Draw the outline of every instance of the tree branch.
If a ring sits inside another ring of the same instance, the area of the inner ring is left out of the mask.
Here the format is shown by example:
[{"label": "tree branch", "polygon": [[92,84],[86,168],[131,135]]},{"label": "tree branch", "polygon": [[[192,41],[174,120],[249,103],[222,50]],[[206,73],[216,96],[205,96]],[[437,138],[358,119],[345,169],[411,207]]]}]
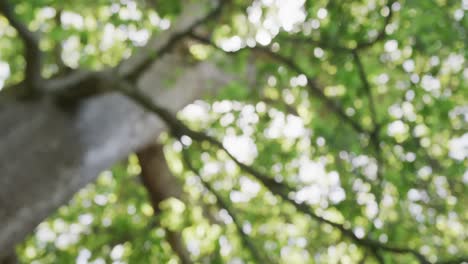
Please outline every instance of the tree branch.
[{"label": "tree branch", "polygon": [[268,176],[241,162],[226,149],[220,141],[204,133],[192,130],[185,125],[167,110],[155,104],[148,98],[127,84],[116,87],[122,92],[144,108],[158,115],[166,124],[169,128],[171,132],[175,137],[179,138],[185,135],[199,142],[205,141],[222,150],[244,171],[252,175],[274,194],[279,196],[284,200],[290,203],[299,211],[308,215],[322,224],[327,224],[335,228],[358,245],[365,247],[372,251],[382,250],[398,254],[411,254],[417,258],[420,263],[425,264],[430,263],[422,254],[415,250],[410,248],[397,247],[384,244],[366,237],[358,238],[353,231],[338,223],[333,222],[318,215],[307,205],[303,203],[298,203],[288,195],[295,191],[286,185],[278,183]]},{"label": "tree branch", "polygon": [[[107,69],[100,71],[76,70],[61,76],[45,80],[41,92],[54,96],[81,93],[80,91],[70,91],[71,88],[82,89],[78,86],[90,79],[105,78],[111,73],[113,78],[117,76],[130,81],[134,82],[143,75],[146,71],[157,59],[170,52],[172,47],[181,39],[196,27],[218,16],[222,12],[222,8],[230,1],[220,0],[220,3],[213,9],[207,13],[200,10],[202,6],[200,3],[193,3],[184,8],[184,12],[181,17],[173,27],[150,40],[144,48],[128,59],[123,61],[115,69]],[[35,36],[22,24],[15,17],[11,7],[7,4],[6,0],[0,0],[0,12],[4,13],[7,18],[10,22],[17,29],[25,43],[26,47],[30,47],[31,55],[26,54],[25,58],[29,65],[26,70],[26,87],[30,87],[30,84],[37,85],[42,81],[40,74],[40,53]],[[56,17],[56,24],[58,18]],[[99,91],[94,92],[99,93]]]},{"label": "tree branch", "polygon": [[[53,56],[55,60],[55,62],[58,68],[58,74],[60,75],[65,73],[71,70],[71,68],[67,66],[63,60],[62,55],[63,49],[62,44],[62,40],[60,39],[54,43],[53,54]],[[55,26],[59,28],[63,27],[62,26],[61,18],[63,11],[62,9],[57,9],[54,18]]]},{"label": "tree branch", "polygon": [[281,41],[299,42],[310,44],[317,46],[323,49],[330,50],[336,52],[350,52],[367,49],[371,47],[375,44],[385,39],[387,35],[386,32],[386,28],[390,23],[392,19],[394,13],[392,10],[392,5],[397,1],[393,0],[389,0],[385,6],[389,9],[389,14],[385,17],[383,26],[378,32],[375,38],[367,41],[363,41],[356,44],[355,48],[351,48],[341,45],[337,44],[337,42],[332,42],[321,40],[317,40],[302,36],[294,35],[287,35],[284,38],[280,35]]},{"label": "tree branch", "polygon": [[[380,146],[381,139],[380,138],[380,133],[381,125],[378,119],[374,98],[372,93],[371,86],[368,80],[366,72],[361,60],[359,54],[357,50],[353,50],[352,53],[355,64],[357,68],[359,77],[364,88],[365,93],[368,100],[371,119],[373,124],[373,128],[370,134],[370,143],[373,147],[377,164],[377,176],[378,184],[381,184],[383,180],[382,169],[383,163],[382,152]],[[381,198],[381,190],[380,185],[375,192],[377,203],[380,204]]]},{"label": "tree branch", "polygon": [[[266,47],[253,47],[252,50],[260,52],[266,55],[272,59],[284,65],[297,74],[302,74],[306,76],[307,82],[307,86],[310,92],[316,96],[322,102],[339,118],[345,123],[349,124],[356,132],[361,133],[368,134],[368,131],[362,127],[359,123],[347,115],[342,107],[334,101],[326,96],[322,90],[316,79],[310,76],[297,64],[292,60],[272,51]],[[193,39],[214,47],[217,49],[222,50],[210,39],[196,34],[192,32],[190,35]]]},{"label": "tree branch", "polygon": [[181,18],[173,28],[163,33],[163,35],[156,38],[156,44],[150,41],[148,45],[145,48],[145,54],[136,58],[131,64],[129,68],[122,64],[121,76],[126,79],[132,82],[139,78],[153,62],[158,57],[170,50],[174,45],[177,42],[188,34],[198,26],[220,15],[223,7],[228,1],[220,0],[218,5],[207,14],[199,15],[200,3],[189,5],[180,16]]},{"label": "tree branch", "polygon": [[[163,145],[155,143],[148,146],[140,150],[136,153],[141,167],[141,172],[140,176],[143,185],[148,192],[155,215],[162,213],[159,204],[163,201],[172,197],[181,198],[182,190],[176,178],[171,173],[164,156]],[[180,232],[175,232],[165,228],[167,236],[167,240],[173,250],[177,255],[182,263],[185,264],[192,263],[189,252],[187,250]]]},{"label": "tree branch", "polygon": [[265,258],[261,256],[259,252],[247,234],[244,232],[239,220],[230,207],[218,193],[213,189],[211,185],[202,178],[200,173],[192,164],[188,155],[187,150],[185,147],[182,151],[182,159],[186,167],[199,178],[204,188],[215,196],[218,207],[226,210],[229,215],[232,219],[235,226],[238,232],[242,242],[249,251],[255,262],[256,263],[272,263],[270,262],[265,262]]},{"label": "tree branch", "polygon": [[42,78],[41,74],[42,64],[41,59],[42,55],[39,46],[38,39],[35,34],[28,29],[15,15],[14,8],[8,2],[8,0],[0,0],[0,13],[2,13],[9,22],[12,27],[15,28],[24,45],[25,51],[24,58],[26,63],[25,74],[25,81],[28,92],[37,93],[39,89]]},{"label": "tree branch", "polygon": [[[0,130],[0,166],[1,170],[0,185],[0,222],[4,223],[0,230],[0,258],[21,241],[32,231],[34,227],[60,206],[66,203],[76,191],[95,179],[100,172],[140,148],[154,141],[155,137],[165,129],[165,124],[154,115],[145,112],[131,100],[114,90],[79,102],[74,109],[60,109],[54,96],[45,96],[26,102],[19,100],[13,91],[24,90],[12,88],[0,93],[0,119],[3,126]],[[189,63],[189,59],[171,52],[154,62],[150,69],[138,82],[138,88],[174,113],[201,96],[214,93],[233,80],[233,76],[222,71],[210,62]],[[113,89],[120,80],[114,72],[107,74],[100,73],[98,79],[92,78],[84,83],[89,87],[98,86]],[[165,78],[170,78],[173,82],[167,83]]]},{"label": "tree branch", "polygon": [[461,257],[457,257],[450,259],[444,260],[436,262],[436,264],[457,264],[464,263],[468,262],[468,256],[459,256]]},{"label": "tree branch", "polygon": [[371,118],[374,126],[374,130],[378,130],[379,126],[380,126],[377,118],[377,114],[373,96],[370,84],[367,78],[367,74],[366,73],[358,52],[359,51],[353,50],[352,52],[354,61],[356,66],[358,70],[359,77],[361,81],[369,103],[369,109],[371,114]]},{"label": "tree branch", "polygon": [[386,28],[390,23],[394,13],[392,9],[392,5],[397,1],[395,0],[389,0],[386,5],[387,9],[388,7],[389,12],[387,16],[384,21],[384,23],[382,27],[375,38],[372,40],[365,42],[358,43],[356,47],[355,46],[355,50],[360,50],[368,48],[372,46],[376,43],[380,41],[385,39],[387,35],[386,32]]}]

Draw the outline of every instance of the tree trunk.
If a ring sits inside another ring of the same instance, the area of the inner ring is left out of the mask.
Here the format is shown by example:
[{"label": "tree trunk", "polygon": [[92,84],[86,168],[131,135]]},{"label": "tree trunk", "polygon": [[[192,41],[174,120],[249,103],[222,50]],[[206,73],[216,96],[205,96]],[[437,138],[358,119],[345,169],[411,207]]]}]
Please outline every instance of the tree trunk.
[{"label": "tree trunk", "polygon": [[[73,110],[64,111],[50,98],[46,97],[35,101],[17,101],[5,97],[0,99],[0,167],[0,259],[28,234],[47,216],[70,199],[74,193],[95,179],[100,172],[131,153],[153,141],[165,128],[163,123],[153,114],[147,113],[126,97],[117,93],[109,93],[85,99]],[[160,105],[175,112],[202,95],[211,93],[231,79],[207,61],[191,65],[187,60],[172,53],[168,53],[152,64],[137,81],[138,88]]]}]

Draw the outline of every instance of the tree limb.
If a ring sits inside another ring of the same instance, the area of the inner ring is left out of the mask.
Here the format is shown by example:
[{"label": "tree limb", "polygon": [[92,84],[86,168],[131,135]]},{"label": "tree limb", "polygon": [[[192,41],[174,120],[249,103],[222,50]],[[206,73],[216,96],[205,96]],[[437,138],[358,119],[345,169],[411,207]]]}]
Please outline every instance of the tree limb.
[{"label": "tree limb", "polygon": [[[151,204],[156,215],[160,214],[161,210],[158,204],[167,199],[173,197],[180,199],[183,191],[182,190],[181,185],[170,171],[165,158],[162,144],[154,143],[136,152],[141,168],[140,177],[144,186],[150,197]],[[175,232],[165,228],[167,240],[173,250],[179,258],[182,264],[192,263],[189,252],[187,250],[180,232]]]},{"label": "tree limb", "polygon": [[[316,79],[307,74],[301,67],[292,60],[283,56],[280,54],[272,51],[267,47],[255,47],[250,49],[262,53],[270,57],[272,59],[284,65],[297,74],[302,74],[306,76],[307,82],[307,86],[310,92],[316,96],[322,102],[339,118],[345,123],[350,125],[356,132],[361,133],[368,134],[369,132],[365,129],[357,122],[346,114],[343,108],[337,103],[331,99],[326,96],[323,91]],[[198,35],[192,32],[190,35],[193,39],[214,47],[217,49],[223,50],[215,44],[211,39]]]},{"label": "tree limb", "polygon": [[386,7],[388,8],[389,12],[384,21],[384,23],[382,27],[375,38],[374,39],[367,42],[362,42],[357,44],[357,45],[354,50],[360,50],[368,48],[372,46],[376,43],[380,41],[385,39],[387,35],[386,32],[386,28],[390,23],[394,14],[393,10],[392,9],[392,5],[397,1],[395,0],[388,0]]},{"label": "tree limb", "polygon": [[[69,91],[72,89],[81,89],[79,85],[93,78],[99,78],[112,73],[112,78],[118,77],[129,80],[134,83],[141,79],[154,63],[158,59],[162,58],[165,54],[169,53],[174,45],[196,27],[216,17],[221,13],[222,9],[229,1],[221,0],[217,6],[209,11],[203,10],[203,4],[197,3],[192,3],[187,6],[176,22],[171,28],[152,38],[147,45],[134,54],[129,59],[121,61],[117,68],[106,69],[99,71],[79,70],[71,71],[65,75],[45,80],[40,76],[41,58],[37,39],[33,33],[17,20],[11,7],[7,2],[9,0],[0,0],[0,10],[17,30],[24,41],[27,49],[32,51],[26,54],[25,58],[29,65],[26,69],[26,87],[34,87],[35,91],[54,96],[59,95],[64,95],[68,93],[76,94],[78,91]],[[36,86],[37,85],[43,81],[40,92]]]},{"label": "tree limb", "polygon": [[203,5],[199,3],[191,3],[185,8],[174,26],[170,29],[157,36],[147,44],[145,48],[132,58],[122,63],[119,67],[119,72],[120,76],[132,82],[134,81],[154,62],[155,58],[160,56],[165,53],[173,47],[175,43],[191,32],[194,28],[204,23],[209,20],[217,17],[221,12],[223,7],[227,1],[220,0],[218,5],[213,9],[207,13],[204,10],[200,10]]},{"label": "tree limb", "polygon": [[204,188],[214,195],[219,208],[226,210],[229,215],[232,219],[235,226],[238,232],[242,242],[247,249],[248,249],[250,254],[253,258],[256,263],[272,263],[270,262],[265,262],[265,258],[261,256],[259,252],[247,234],[244,232],[239,220],[230,207],[218,193],[213,189],[211,185],[202,178],[200,173],[192,164],[189,157],[186,149],[184,148],[182,151],[182,159],[186,167],[199,178]]},{"label": "tree limb", "polygon": [[386,28],[390,23],[394,14],[392,6],[397,0],[389,0],[385,6],[389,11],[388,15],[385,18],[382,26],[375,37],[371,40],[358,42],[354,48],[347,47],[343,45],[337,44],[337,42],[333,42],[321,40],[317,40],[307,37],[295,35],[287,35],[287,37],[283,38],[280,36],[282,41],[297,42],[305,43],[314,45],[324,49],[336,52],[346,53],[363,50],[370,48],[375,44],[383,40],[387,37]]},{"label": "tree limb", "polygon": [[199,142],[205,141],[222,150],[244,171],[252,175],[258,180],[269,190],[291,204],[299,211],[310,216],[314,219],[323,224],[327,224],[335,228],[348,238],[358,245],[365,247],[372,251],[382,250],[398,254],[410,254],[417,258],[421,264],[426,264],[430,263],[423,255],[414,249],[408,248],[391,246],[369,238],[365,236],[361,238],[357,237],[352,230],[345,227],[341,224],[331,221],[316,214],[309,206],[304,203],[298,203],[289,195],[295,191],[286,185],[278,183],[268,176],[241,162],[226,149],[220,141],[202,132],[198,132],[190,129],[179,120],[175,116],[165,109],[155,104],[149,99],[129,85],[123,85],[117,88],[122,92],[141,106],[149,111],[158,115],[168,126],[172,134],[177,138],[179,138],[185,135]]},{"label": "tree limb", "polygon": [[436,264],[454,264],[467,263],[468,261],[468,256],[464,255],[466,256],[463,256],[455,257],[451,259],[443,260],[436,262]]},{"label": "tree limb", "polygon": [[382,191],[380,185],[383,181],[383,177],[382,172],[383,162],[382,151],[380,145],[381,141],[380,136],[381,125],[378,119],[374,98],[372,93],[371,86],[368,80],[366,72],[361,60],[359,54],[357,50],[352,51],[354,61],[357,68],[359,77],[364,88],[365,93],[369,104],[369,108],[371,119],[373,124],[373,128],[369,135],[370,139],[370,143],[373,147],[377,165],[377,178],[379,186],[377,186],[377,190],[373,192],[376,196],[377,204],[380,204]]},{"label": "tree limb", "polygon": [[[167,127],[155,116],[145,112],[131,100],[114,91],[86,98],[69,111],[59,108],[56,101],[48,95],[34,100],[22,101],[0,93],[0,122],[3,126],[0,130],[0,171],[0,221],[3,225],[0,229],[0,258],[17,243],[33,230],[35,226],[56,209],[68,201],[74,193],[96,178],[99,173],[136,150],[152,142]],[[170,52],[158,59],[138,81],[138,87],[157,102],[163,105],[175,113],[188,104],[204,95],[215,93],[219,89],[234,79],[210,62],[188,63],[188,59]],[[114,79],[105,76],[88,84],[113,88],[118,80],[114,74]],[[167,78],[173,80],[171,83],[166,82]]]},{"label": "tree limb", "polygon": [[358,74],[364,88],[364,90],[368,99],[369,105],[369,109],[371,114],[371,118],[374,126],[374,130],[378,129],[380,125],[378,120],[377,118],[377,114],[374,99],[369,81],[368,81],[366,73],[358,52],[359,51],[353,50],[352,55],[353,53],[353,58],[356,66],[358,70]]},{"label": "tree limb", "polygon": [[26,63],[25,74],[25,83],[27,88],[29,92],[33,93],[37,93],[39,89],[42,79],[41,73],[42,65],[41,59],[42,55],[39,46],[39,41],[36,35],[32,32],[17,18],[15,14],[14,9],[8,2],[8,0],[0,0],[0,11],[5,17],[9,22],[12,27],[15,28],[24,45],[25,51],[24,58]]}]

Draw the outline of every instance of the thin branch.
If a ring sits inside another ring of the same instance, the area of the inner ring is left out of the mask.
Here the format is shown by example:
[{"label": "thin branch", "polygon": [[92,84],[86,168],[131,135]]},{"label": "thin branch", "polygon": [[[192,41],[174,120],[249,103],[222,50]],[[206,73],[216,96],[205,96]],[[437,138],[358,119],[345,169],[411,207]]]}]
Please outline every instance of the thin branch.
[{"label": "thin branch", "polygon": [[384,23],[374,38],[370,40],[357,43],[354,48],[349,48],[345,46],[337,44],[337,42],[333,42],[321,40],[317,40],[302,36],[294,35],[288,35],[283,39],[280,35],[281,41],[286,41],[298,43],[299,42],[310,44],[324,49],[336,52],[350,52],[367,49],[371,47],[375,44],[383,40],[387,37],[386,28],[390,23],[394,14],[392,10],[392,5],[397,1],[393,0],[389,0],[385,6],[387,7],[389,11],[388,15],[384,18]]},{"label": "thin branch", "polygon": [[141,61],[129,71],[125,73],[122,77],[130,81],[134,81],[145,72],[146,69],[153,63],[156,58],[161,56],[171,50],[177,42],[187,35],[200,25],[208,21],[217,17],[221,14],[223,8],[228,1],[220,0],[216,8],[212,10],[203,17],[196,20],[187,27],[173,33],[164,45],[155,50],[149,52],[148,56]]},{"label": "thin branch", "polygon": [[368,257],[368,253],[369,252],[365,251],[363,256],[359,262],[357,263],[360,264],[365,264]]},{"label": "thin branch", "polygon": [[319,47],[325,50],[329,50],[329,51],[345,53],[353,51],[351,50],[353,49],[340,45],[339,45],[335,42],[330,42],[322,40],[316,40],[308,37],[297,35],[279,35],[277,38],[281,41],[285,41],[291,43],[297,43],[306,44]]},{"label": "thin branch", "polygon": [[371,114],[371,118],[374,126],[374,129],[378,129],[379,125],[379,122],[377,116],[375,104],[370,84],[367,78],[367,74],[366,74],[364,66],[357,51],[353,50],[352,52],[354,61],[356,66],[358,70],[359,77],[361,81],[369,103],[369,109]]},{"label": "thin branch", "polygon": [[[123,71],[123,73],[118,73],[110,69],[102,71],[74,70],[63,76],[58,76],[54,78],[46,80],[43,86],[41,91],[53,96],[66,94],[70,92],[74,94],[76,91],[68,91],[72,88],[76,88],[82,83],[92,79],[108,78],[109,72],[112,72],[112,78],[119,76],[125,79],[133,81],[141,75],[152,63],[158,57],[170,51],[173,45],[196,27],[211,19],[215,18],[221,13],[222,8],[230,1],[220,0],[220,4],[205,16],[186,27],[181,26],[183,29],[178,32],[173,32],[163,44],[155,50],[150,52],[142,59],[133,64]],[[43,80],[40,75],[40,70],[32,70],[40,67],[40,52],[37,45],[31,45],[37,42],[35,35],[22,24],[15,17],[11,7],[7,4],[6,0],[0,0],[0,13],[4,13],[5,17],[9,20],[11,24],[15,26],[22,38],[28,40],[25,44],[30,45],[33,56],[26,55],[27,66],[26,73],[26,87],[35,87]],[[159,56],[150,56],[155,53]],[[35,59],[27,59],[30,57]],[[35,80],[39,77],[39,81]]]},{"label": "thin branch", "polygon": [[12,27],[15,28],[24,45],[25,51],[24,58],[26,62],[25,76],[25,80],[26,86],[31,92],[37,92],[39,88],[40,84],[42,80],[41,72],[42,64],[41,59],[42,55],[39,46],[39,41],[36,35],[27,28],[17,17],[12,6],[8,2],[8,0],[0,0],[0,13],[2,13],[9,22]]},{"label": "thin branch", "polygon": [[384,21],[384,23],[382,27],[375,38],[372,40],[365,42],[358,43],[356,47],[355,46],[355,50],[360,50],[368,48],[372,46],[376,43],[380,41],[385,39],[387,35],[386,32],[386,28],[390,23],[394,13],[392,9],[392,5],[397,1],[395,0],[389,0],[386,5],[387,9],[388,7],[389,12],[387,16]]},{"label": "thin branch", "polygon": [[[373,124],[373,128],[370,134],[370,143],[373,147],[377,164],[377,179],[379,183],[382,183],[383,178],[382,171],[383,161],[382,152],[380,146],[380,133],[381,125],[378,119],[377,112],[375,104],[374,95],[373,97],[371,86],[368,80],[366,72],[357,50],[353,50],[352,53],[355,64],[357,68],[359,77],[361,81],[368,100],[371,119]],[[381,200],[381,188],[378,188],[375,192],[377,203],[379,204]]]},{"label": "thin branch", "polygon": [[373,251],[372,253],[379,264],[385,264],[385,261],[381,253],[377,250]]},{"label": "thin branch", "polygon": [[400,254],[411,254],[417,258],[421,264],[425,264],[430,263],[424,256],[414,249],[408,248],[390,246],[371,239],[367,237],[358,238],[352,230],[347,228],[340,224],[324,218],[316,214],[309,206],[304,203],[298,203],[289,195],[295,191],[286,185],[278,183],[268,176],[241,162],[226,149],[220,141],[204,133],[195,131],[190,129],[167,110],[153,103],[151,99],[145,96],[129,84],[125,84],[125,82],[121,80],[120,84],[124,84],[116,87],[123,93],[149,111],[153,112],[159,116],[168,126],[175,137],[179,138],[185,135],[199,142],[205,141],[222,150],[244,171],[252,175],[264,185],[272,193],[279,196],[284,200],[290,203],[299,211],[308,215],[322,224],[327,224],[339,230],[344,235],[353,241],[358,245],[365,247],[373,251],[382,250]]},{"label": "thin branch", "polygon": [[[266,55],[272,59],[284,65],[297,74],[302,74],[306,76],[307,82],[307,86],[310,92],[316,96],[322,102],[339,118],[345,123],[349,124],[356,132],[361,133],[367,134],[369,132],[362,127],[359,123],[347,115],[342,107],[334,101],[325,95],[321,88],[316,79],[310,76],[297,64],[292,60],[272,51],[268,48],[264,47],[253,47],[252,50],[260,52]],[[214,47],[221,50],[211,39],[192,33],[191,32],[190,37],[196,40]]]},{"label": "thin branch", "polygon": [[467,256],[463,256],[452,258],[454,259],[449,259],[436,262],[436,264],[454,264],[467,263],[468,261],[468,254]]},{"label": "thin branch", "polygon": [[[62,55],[63,50],[62,46],[62,42],[59,38],[56,42],[53,49],[53,53],[55,60],[55,62],[58,68],[58,73],[61,74],[65,73],[65,72],[70,70],[72,69],[68,67],[63,60]],[[63,11],[62,9],[57,9],[54,17],[54,21],[57,27],[61,28],[62,27],[61,18]]]},{"label": "thin branch", "polygon": [[229,215],[232,219],[235,226],[240,236],[241,240],[244,245],[249,251],[256,263],[266,263],[253,243],[247,234],[244,232],[239,220],[230,207],[218,193],[213,189],[211,185],[202,178],[200,173],[192,164],[188,155],[187,150],[185,147],[182,151],[182,156],[184,164],[187,168],[199,178],[204,188],[214,195],[219,208],[225,209]]},{"label": "thin branch", "polygon": [[271,106],[273,107],[277,107],[284,108],[287,114],[295,115],[296,116],[300,116],[298,112],[294,107],[289,104],[288,104],[281,100],[264,97],[265,98],[261,98],[261,101],[265,102],[266,104]]}]

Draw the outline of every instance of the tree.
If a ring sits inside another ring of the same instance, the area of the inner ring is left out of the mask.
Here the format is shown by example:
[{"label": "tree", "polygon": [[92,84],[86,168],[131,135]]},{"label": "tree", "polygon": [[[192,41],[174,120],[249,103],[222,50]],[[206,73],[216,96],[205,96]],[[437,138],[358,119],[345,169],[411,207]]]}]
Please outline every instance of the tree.
[{"label": "tree", "polygon": [[390,263],[460,263],[467,260],[466,225],[467,142],[466,83],[466,3],[462,1],[280,1],[222,1],[218,3],[193,1],[12,1],[0,0],[2,33],[0,75],[6,83],[0,94],[0,143],[0,257],[10,263],[14,247],[36,228],[35,234],[16,248],[20,262],[42,261],[64,263],[94,259],[96,263],[119,260],[140,263],[180,261],[184,263],[197,262],[303,263],[313,262]]}]

